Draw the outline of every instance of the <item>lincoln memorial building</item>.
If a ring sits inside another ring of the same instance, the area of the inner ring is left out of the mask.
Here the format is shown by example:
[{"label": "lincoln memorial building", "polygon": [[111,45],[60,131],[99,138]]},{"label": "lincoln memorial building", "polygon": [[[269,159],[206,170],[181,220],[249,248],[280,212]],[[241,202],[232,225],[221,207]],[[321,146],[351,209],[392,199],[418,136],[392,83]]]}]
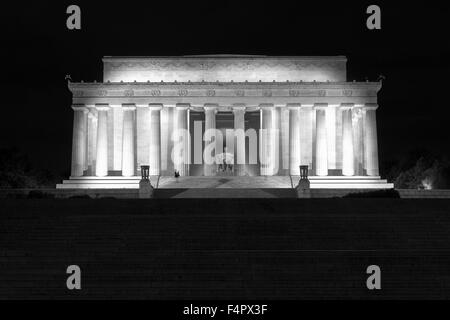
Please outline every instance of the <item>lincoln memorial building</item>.
[{"label": "lincoln memorial building", "polygon": [[312,188],[392,188],[391,184],[380,178],[378,152],[376,111],[378,107],[377,98],[382,82],[347,82],[345,56],[308,57],[224,55],[170,57],[103,57],[103,82],[69,82],[68,87],[72,95],[73,128],[71,176],[57,188],[138,188],[143,164],[149,167],[152,183],[159,187],[170,186],[176,172],[187,187],[197,179],[221,179],[225,178],[265,181],[273,186],[290,187],[294,178],[298,178],[300,165],[307,165]]}]

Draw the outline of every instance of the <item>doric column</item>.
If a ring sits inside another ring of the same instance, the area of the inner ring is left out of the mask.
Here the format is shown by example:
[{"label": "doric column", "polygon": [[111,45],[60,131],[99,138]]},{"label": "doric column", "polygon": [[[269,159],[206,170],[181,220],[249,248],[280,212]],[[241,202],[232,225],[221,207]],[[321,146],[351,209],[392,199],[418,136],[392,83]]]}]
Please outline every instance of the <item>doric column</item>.
[{"label": "doric column", "polygon": [[345,176],[354,176],[354,162],[353,139],[352,112],[353,104],[341,104],[342,118],[342,174]]},{"label": "doric column", "polygon": [[86,154],[87,148],[86,144],[87,130],[87,117],[88,109],[83,105],[73,105],[72,107],[74,111],[73,134],[72,151],[72,155],[71,176],[77,177],[82,176],[85,168]]},{"label": "doric column", "polygon": [[337,111],[339,105],[333,104],[328,104],[325,112],[327,137],[326,139],[327,143],[327,156],[328,160],[327,167],[328,170],[333,170],[337,169],[337,147],[336,143],[337,139]]},{"label": "doric column", "polygon": [[376,121],[376,110],[378,106],[377,104],[366,104],[364,110],[365,108],[364,119],[364,143],[365,155],[366,171],[367,175],[372,176],[379,176],[378,159],[377,132]]},{"label": "doric column", "polygon": [[[204,106],[205,114],[205,132],[211,129],[216,129],[216,121],[215,117],[217,112],[217,106],[215,105],[206,105]],[[204,175],[207,176],[211,176],[215,175],[216,171],[216,167],[215,160],[214,163],[210,164],[205,163],[204,166]],[[209,138],[205,140],[205,145],[209,145],[213,141],[217,141],[217,138],[212,139],[212,137],[207,137]],[[216,152],[213,152],[215,153],[210,155],[214,159],[215,159]]]},{"label": "doric column", "polygon": [[260,146],[260,175],[267,176],[272,175],[274,162],[273,156],[273,141],[272,122],[273,104],[265,104],[261,106],[262,127],[260,138],[261,143]]},{"label": "doric column", "polygon": [[188,127],[188,111],[189,105],[183,104],[176,104],[176,121],[177,139],[174,146],[174,162],[175,170],[179,171],[180,176],[189,176],[189,135],[187,131]]},{"label": "doric column", "polygon": [[245,164],[246,157],[245,134],[245,106],[241,105],[233,105],[234,121],[234,160],[235,166],[234,164],[235,175],[240,176],[244,176],[246,171]]},{"label": "doric column", "polygon": [[150,175],[161,175],[161,125],[160,127],[161,121],[161,115],[162,105],[152,105],[150,109],[150,142],[149,155]]},{"label": "doric column", "polygon": [[161,155],[160,170],[161,174],[173,176],[174,175],[173,154],[173,134],[175,130],[174,126],[176,121],[175,116],[175,105],[171,104],[164,104],[162,109],[160,112],[160,120],[161,150]]},{"label": "doric column", "polygon": [[121,104],[110,104],[110,108],[108,111],[108,170],[112,170],[119,173],[122,169],[123,149],[123,115],[124,111]]},{"label": "doric column", "polygon": [[352,110],[352,119],[353,141],[354,166],[355,175],[360,176],[364,175],[364,157],[363,124],[363,111],[361,106],[354,106]]},{"label": "doric column", "polygon": [[107,114],[109,107],[106,103],[106,105],[96,105],[97,112],[98,116],[97,130],[96,167],[95,174],[100,177],[107,176],[108,172],[108,139],[107,128],[108,130],[107,121],[108,121]]},{"label": "doric column", "polygon": [[300,165],[307,165],[310,172],[313,168],[313,152],[314,132],[313,123],[314,115],[313,104],[302,104],[300,110],[299,118],[300,126]]},{"label": "doric column", "polygon": [[280,113],[279,119],[280,125],[279,123],[280,131],[280,170],[279,175],[289,175],[290,169],[290,149],[289,138],[290,132],[289,128],[290,116],[290,112],[286,104],[278,109]]},{"label": "doric column", "polygon": [[324,176],[328,175],[328,170],[327,139],[326,116],[326,104],[316,104],[314,107],[316,111],[316,162],[315,167],[316,175],[320,176]]},{"label": "doric column", "polygon": [[92,111],[88,113],[88,125],[87,154],[87,164],[89,175],[93,175],[95,170],[96,145],[97,136],[97,118],[93,112]]},{"label": "doric column", "polygon": [[128,105],[123,105],[123,134],[122,165],[122,175],[127,177],[135,175],[135,166],[134,143],[134,134],[135,112],[136,108],[134,104],[130,104]]},{"label": "doric column", "polygon": [[300,155],[300,125],[299,120],[300,104],[292,104],[288,105],[289,109],[289,158],[290,175],[299,175]]},{"label": "doric column", "polygon": [[[137,171],[139,171],[141,165],[150,165],[150,150],[151,128],[151,113],[149,104],[137,104],[136,107],[136,157]],[[152,169],[150,166],[150,172]]]},{"label": "doric column", "polygon": [[282,172],[281,170],[280,164],[282,164],[281,153],[281,147],[282,147],[280,139],[281,139],[281,134],[280,130],[281,126],[280,120],[281,116],[281,109],[280,105],[274,105],[272,113],[272,133],[271,138],[272,142],[272,146],[271,150],[272,154],[272,159],[273,163],[271,169],[271,175],[277,175]]}]

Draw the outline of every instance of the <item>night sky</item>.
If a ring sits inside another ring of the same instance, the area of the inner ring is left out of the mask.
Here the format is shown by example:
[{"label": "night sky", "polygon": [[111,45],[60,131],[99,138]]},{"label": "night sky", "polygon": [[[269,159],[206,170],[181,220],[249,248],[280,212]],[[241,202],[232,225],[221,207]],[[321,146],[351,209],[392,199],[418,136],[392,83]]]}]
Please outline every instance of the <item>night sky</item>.
[{"label": "night sky", "polygon": [[[411,2],[392,1],[388,3],[359,1],[354,3],[339,1],[252,2],[236,1],[181,2],[148,0],[143,2],[126,1],[94,2],[42,1],[2,4],[1,14],[2,46],[2,102],[0,134],[0,147],[16,147],[29,156],[34,166],[49,169],[58,174],[68,175],[70,167],[73,113],[71,109],[71,96],[64,78],[69,73],[74,81],[102,81],[102,55],[134,56],[208,54],[317,55],[347,55],[348,81],[376,80],[381,73],[386,77],[379,95],[379,107],[377,114],[380,162],[382,166],[406,156],[409,152],[422,148],[449,155],[449,117],[450,99],[448,86],[450,77],[450,13],[449,4],[426,2],[427,8]],[[366,28],[366,7],[371,4],[379,4],[382,14],[382,30],[371,31]],[[82,30],[76,31],[66,29],[66,7],[71,4],[80,5],[82,14]]]}]

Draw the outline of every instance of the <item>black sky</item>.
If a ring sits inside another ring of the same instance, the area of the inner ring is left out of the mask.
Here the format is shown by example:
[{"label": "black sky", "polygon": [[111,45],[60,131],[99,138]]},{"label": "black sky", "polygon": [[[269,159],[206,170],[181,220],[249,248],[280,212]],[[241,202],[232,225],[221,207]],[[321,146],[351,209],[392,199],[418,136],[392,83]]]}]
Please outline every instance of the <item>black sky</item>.
[{"label": "black sky", "polygon": [[[138,56],[200,54],[335,55],[347,55],[348,80],[376,80],[380,73],[387,77],[379,94],[378,124],[380,159],[382,163],[401,158],[414,149],[425,148],[438,153],[449,155],[449,115],[450,101],[448,83],[450,67],[450,15],[449,4],[428,1],[423,3],[391,1],[386,3],[367,1],[350,2],[336,1],[275,1],[271,2],[219,1],[198,2],[148,1],[137,2],[128,0],[112,2],[100,1],[80,2],[57,1],[18,2],[7,5],[2,3],[1,16],[2,44],[2,111],[0,133],[0,147],[14,146],[29,155],[35,166],[51,169],[56,173],[70,172],[72,122],[71,97],[63,77],[69,73],[74,81],[101,81],[102,70],[101,57],[105,55]],[[71,4],[80,5],[82,13],[82,31],[66,30],[66,7]],[[366,9],[369,4],[378,4],[382,11],[382,30],[371,31],[366,28]]]}]

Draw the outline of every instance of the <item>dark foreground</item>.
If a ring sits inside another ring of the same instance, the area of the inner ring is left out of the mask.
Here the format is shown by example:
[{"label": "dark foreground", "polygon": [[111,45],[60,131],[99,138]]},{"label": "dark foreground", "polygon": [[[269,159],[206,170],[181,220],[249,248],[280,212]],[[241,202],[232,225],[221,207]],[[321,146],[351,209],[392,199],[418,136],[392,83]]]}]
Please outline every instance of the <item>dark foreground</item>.
[{"label": "dark foreground", "polygon": [[[88,299],[92,298],[201,299],[281,299],[402,298],[450,298],[450,200],[362,199],[312,199],[308,200],[286,199],[169,199],[139,200],[38,199],[34,200],[1,200],[0,205],[0,299],[61,298]],[[66,287],[66,267],[75,264],[82,269],[82,290],[69,291]],[[366,267],[374,264],[381,267],[382,290],[371,291],[366,288]]]}]

